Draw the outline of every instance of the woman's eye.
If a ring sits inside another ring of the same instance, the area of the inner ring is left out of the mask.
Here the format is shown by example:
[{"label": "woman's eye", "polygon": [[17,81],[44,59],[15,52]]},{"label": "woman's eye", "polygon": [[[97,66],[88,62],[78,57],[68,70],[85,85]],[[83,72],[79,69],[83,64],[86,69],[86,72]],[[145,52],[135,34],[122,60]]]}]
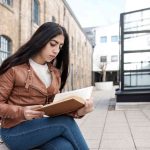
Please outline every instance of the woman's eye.
[{"label": "woman's eye", "polygon": [[53,43],[52,43],[49,44],[53,47],[57,45]]}]

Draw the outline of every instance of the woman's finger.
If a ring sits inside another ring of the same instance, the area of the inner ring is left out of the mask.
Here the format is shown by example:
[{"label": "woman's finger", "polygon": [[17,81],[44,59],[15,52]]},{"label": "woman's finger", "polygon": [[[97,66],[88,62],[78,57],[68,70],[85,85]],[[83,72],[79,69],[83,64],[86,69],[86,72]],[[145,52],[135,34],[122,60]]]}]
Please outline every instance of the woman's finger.
[{"label": "woman's finger", "polygon": [[89,101],[91,100],[87,101],[86,102],[85,108],[86,107],[87,108],[92,106],[93,105],[93,101]]},{"label": "woman's finger", "polygon": [[87,101],[85,107],[85,112],[87,112],[87,113],[92,111],[93,109],[93,101]]},{"label": "woman's finger", "polygon": [[43,117],[44,113],[45,112],[40,111],[36,111],[28,109],[24,110],[24,115],[27,120],[29,120],[33,118],[38,118],[36,117],[40,118],[38,117]]},{"label": "woman's finger", "polygon": [[43,107],[43,105],[33,105],[31,106],[27,106],[26,109],[35,110],[36,110]]}]

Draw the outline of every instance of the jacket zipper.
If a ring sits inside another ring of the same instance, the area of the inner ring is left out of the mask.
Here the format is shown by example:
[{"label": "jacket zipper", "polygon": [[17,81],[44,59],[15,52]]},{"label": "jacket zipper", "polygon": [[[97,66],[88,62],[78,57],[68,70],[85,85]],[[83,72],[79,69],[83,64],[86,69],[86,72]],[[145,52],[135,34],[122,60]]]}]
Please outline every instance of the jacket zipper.
[{"label": "jacket zipper", "polygon": [[[31,74],[31,70],[29,68],[28,73],[27,81],[28,80],[29,80],[26,84],[26,86],[24,87],[29,88],[29,86],[33,88],[34,89],[35,89],[45,96],[46,96],[45,104],[49,103],[49,100],[48,91],[47,94],[43,93],[43,91],[42,91],[38,88],[35,87],[31,85],[31,81],[32,75]],[[27,83],[28,83],[28,84],[27,85]]]}]

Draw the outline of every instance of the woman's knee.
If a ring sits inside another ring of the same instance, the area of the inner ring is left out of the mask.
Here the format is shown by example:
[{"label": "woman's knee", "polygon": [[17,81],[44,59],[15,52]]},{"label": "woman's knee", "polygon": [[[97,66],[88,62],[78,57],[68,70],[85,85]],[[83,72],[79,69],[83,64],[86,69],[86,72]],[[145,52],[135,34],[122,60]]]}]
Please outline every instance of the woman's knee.
[{"label": "woman's knee", "polygon": [[75,119],[69,116],[63,115],[62,116],[58,116],[58,119],[61,120],[61,124],[62,123],[66,126],[72,126],[76,124],[75,120],[73,120]]},{"label": "woman's knee", "polygon": [[58,137],[58,138],[52,140],[46,143],[41,147],[39,148],[42,150],[74,150],[74,149],[71,143],[66,139],[62,137]]}]

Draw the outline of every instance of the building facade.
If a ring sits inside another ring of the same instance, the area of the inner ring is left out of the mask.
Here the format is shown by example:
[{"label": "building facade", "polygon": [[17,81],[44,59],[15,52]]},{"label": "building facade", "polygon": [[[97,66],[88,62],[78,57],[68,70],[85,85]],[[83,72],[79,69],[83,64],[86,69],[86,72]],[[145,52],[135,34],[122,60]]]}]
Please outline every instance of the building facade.
[{"label": "building facade", "polygon": [[52,21],[60,24],[64,26],[69,34],[70,42],[70,72],[66,86],[64,90],[70,90],[85,87],[91,85],[92,75],[92,55],[93,51],[92,46],[82,29],[79,23],[69,6],[65,0],[54,0],[56,1],[50,0],[0,0],[0,19],[1,17],[0,24],[0,61],[2,61],[17,50],[18,48],[28,40],[39,26],[45,22]]},{"label": "building facade", "polygon": [[113,84],[118,84],[119,70],[119,23],[110,25],[106,26],[103,26],[95,28],[96,38],[96,45],[94,49],[93,58],[93,71],[95,74],[95,82],[102,81],[102,67],[106,67],[106,81],[112,81],[115,83]]}]

